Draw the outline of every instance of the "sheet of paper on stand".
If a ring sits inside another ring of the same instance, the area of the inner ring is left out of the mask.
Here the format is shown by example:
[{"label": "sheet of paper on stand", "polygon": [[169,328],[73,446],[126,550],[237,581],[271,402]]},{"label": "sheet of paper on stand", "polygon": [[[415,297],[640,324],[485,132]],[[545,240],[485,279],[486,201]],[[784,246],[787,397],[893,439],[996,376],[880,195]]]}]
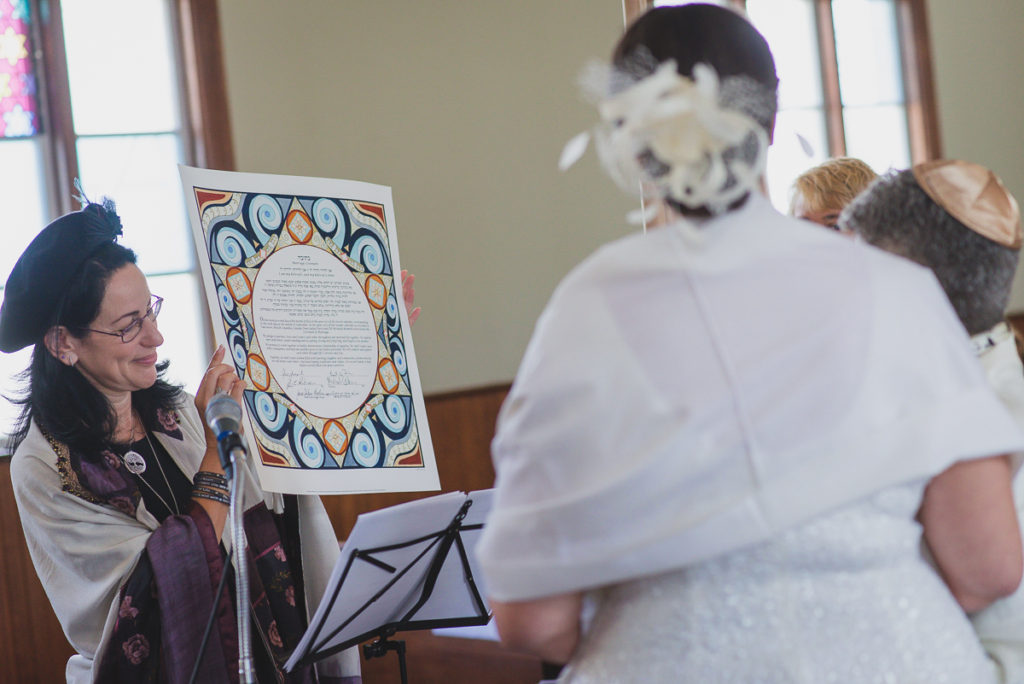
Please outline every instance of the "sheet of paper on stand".
[{"label": "sheet of paper on stand", "polygon": [[433,632],[436,636],[486,640],[495,641],[500,641],[500,637],[493,619],[485,625],[443,628],[434,629]]},{"label": "sheet of paper on stand", "polygon": [[489,619],[489,610],[485,602],[486,589],[482,586],[475,556],[475,547],[491,504],[493,489],[468,493],[451,492],[360,515],[344,545],[326,592],[305,634],[286,665],[288,670],[301,662],[313,661],[391,629],[395,631],[485,624]]}]

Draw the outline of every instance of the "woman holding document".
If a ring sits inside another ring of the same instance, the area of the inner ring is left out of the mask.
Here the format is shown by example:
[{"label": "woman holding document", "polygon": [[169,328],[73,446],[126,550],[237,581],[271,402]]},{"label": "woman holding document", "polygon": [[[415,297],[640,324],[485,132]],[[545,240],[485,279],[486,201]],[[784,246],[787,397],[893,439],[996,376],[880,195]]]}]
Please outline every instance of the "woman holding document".
[{"label": "woman holding document", "polygon": [[[216,438],[201,420],[208,401],[220,391],[240,400],[244,383],[223,360],[224,348],[217,349],[194,398],[162,378],[168,363],[158,363],[157,349],[163,341],[156,322],[164,300],[152,294],[131,250],[117,243],[122,223],[109,200],[61,217],[42,230],[22,254],[7,281],[0,317],[0,351],[9,352],[35,345],[10,468],[21,520],[35,567],[68,639],[77,652],[67,664],[67,682],[189,682],[207,619],[216,604],[215,617],[196,682],[238,681],[238,653],[232,590],[214,599],[222,576],[231,572],[221,545],[228,508],[228,485],[218,458]],[[259,682],[313,682],[312,666],[284,676],[280,669],[305,629],[307,608],[317,604],[339,551],[335,535],[319,497],[274,495],[259,488],[251,462],[238,466],[250,471],[244,482],[245,529],[249,541],[254,663]],[[358,654],[349,650],[315,665],[320,682],[360,682]]]},{"label": "woman holding document", "polygon": [[[991,682],[995,678],[967,618],[943,580],[965,589],[956,597],[976,607],[1012,590],[1021,577],[1021,544],[1009,489],[998,481],[1004,453],[1022,448],[1021,434],[988,388],[955,315],[929,272],[878,250],[776,213],[762,193],[765,155],[774,127],[778,79],[767,43],[741,15],[719,6],[694,4],[650,10],[627,30],[594,88],[603,121],[596,133],[603,163],[625,189],[644,188],[648,204],[665,202],[675,222],[607,245],[572,271],[557,289],[541,317],[500,417],[492,451],[497,474],[495,501],[478,550],[502,640],[548,660],[568,663],[559,681],[570,684],[597,682],[803,683],[840,682]],[[920,556],[922,529],[935,553],[940,575]]]}]

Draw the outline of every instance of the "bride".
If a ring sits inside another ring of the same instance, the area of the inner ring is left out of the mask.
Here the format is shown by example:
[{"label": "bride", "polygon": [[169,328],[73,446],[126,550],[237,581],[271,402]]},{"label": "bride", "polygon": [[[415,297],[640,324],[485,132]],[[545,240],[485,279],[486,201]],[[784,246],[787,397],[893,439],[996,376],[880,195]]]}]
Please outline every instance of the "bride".
[{"label": "bride", "polygon": [[[1021,578],[1021,545],[1004,454],[1024,448],[1022,436],[988,388],[959,323],[931,274],[909,262],[776,213],[762,193],[765,154],[775,121],[777,77],[765,39],[739,14],[710,4],[653,9],[632,25],[618,44],[600,90],[601,123],[592,136],[613,179],[669,206],[673,224],[606,245],[572,271],[557,289],[539,321],[501,415],[493,448],[498,492],[478,550],[498,627],[505,643],[567,665],[559,681],[575,684],[590,682],[988,682],[994,676],[965,615],[1012,591]],[[921,557],[922,537],[935,555],[938,572]]]}]

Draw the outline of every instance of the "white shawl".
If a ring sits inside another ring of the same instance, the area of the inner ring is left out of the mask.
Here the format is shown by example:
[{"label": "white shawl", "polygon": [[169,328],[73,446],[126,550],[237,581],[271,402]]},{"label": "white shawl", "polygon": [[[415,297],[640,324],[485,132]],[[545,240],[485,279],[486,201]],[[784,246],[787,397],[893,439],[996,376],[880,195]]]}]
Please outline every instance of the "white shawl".
[{"label": "white shawl", "polygon": [[497,475],[495,504],[478,549],[490,595],[499,600],[523,600],[594,587],[686,566],[767,538],[802,521],[895,484],[933,476],[957,460],[1020,450],[1024,438],[987,386],[961,326],[930,271],[866,245],[777,214],[760,195],[741,208],[697,227],[683,223],[608,244],[579,266],[559,285],[537,326],[501,415],[492,448]]}]

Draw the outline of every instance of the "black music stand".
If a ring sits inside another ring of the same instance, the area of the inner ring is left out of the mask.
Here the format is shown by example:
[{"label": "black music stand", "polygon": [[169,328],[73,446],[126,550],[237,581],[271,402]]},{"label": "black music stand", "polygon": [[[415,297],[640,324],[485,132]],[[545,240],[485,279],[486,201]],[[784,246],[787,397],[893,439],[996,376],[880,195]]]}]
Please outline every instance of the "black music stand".
[{"label": "black music stand", "polygon": [[397,653],[402,684],[406,684],[405,642],[389,640],[400,631],[487,624],[491,616],[475,577],[478,573],[473,552],[490,507],[493,489],[466,494],[459,492],[414,501],[360,516],[343,548],[328,589],[308,629],[285,667],[288,671],[320,660],[376,636],[376,640],[364,646],[364,658],[384,657],[391,650]]}]

